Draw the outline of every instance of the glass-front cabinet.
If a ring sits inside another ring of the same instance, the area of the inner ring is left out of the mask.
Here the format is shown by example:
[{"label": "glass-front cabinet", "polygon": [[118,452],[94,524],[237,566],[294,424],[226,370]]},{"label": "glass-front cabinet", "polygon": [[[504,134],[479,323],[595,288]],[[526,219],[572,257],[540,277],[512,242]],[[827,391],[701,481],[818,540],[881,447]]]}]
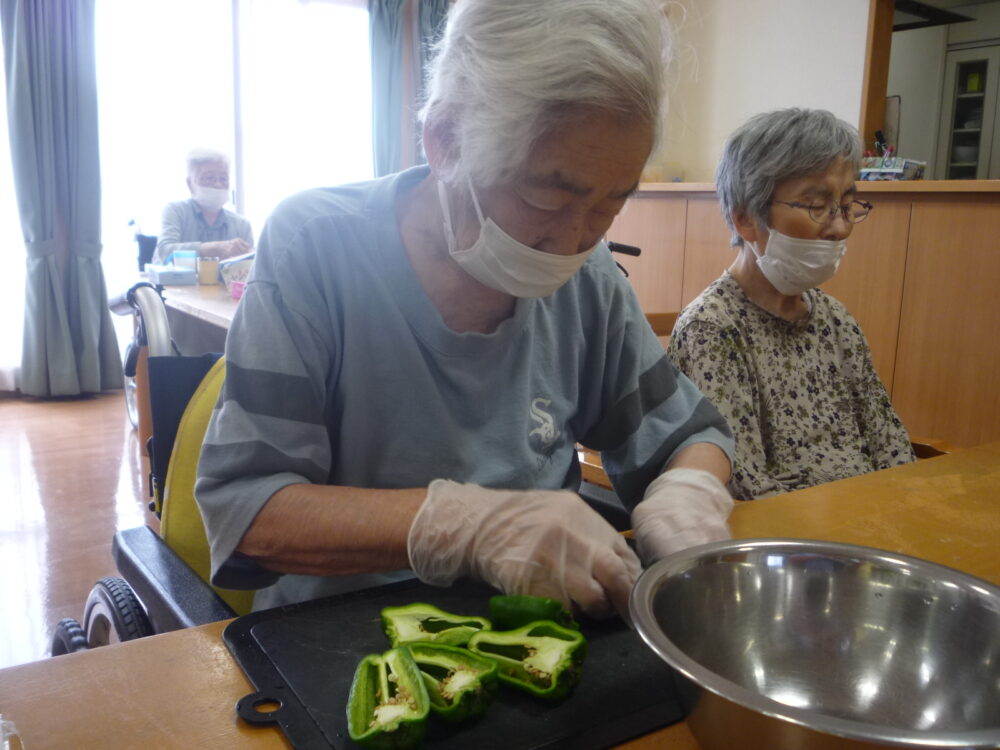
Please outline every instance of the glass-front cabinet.
[{"label": "glass-front cabinet", "polygon": [[998,81],[1000,68],[1000,45],[947,52],[939,137],[937,173],[943,179],[994,179],[1000,176],[1000,130],[997,126]]}]

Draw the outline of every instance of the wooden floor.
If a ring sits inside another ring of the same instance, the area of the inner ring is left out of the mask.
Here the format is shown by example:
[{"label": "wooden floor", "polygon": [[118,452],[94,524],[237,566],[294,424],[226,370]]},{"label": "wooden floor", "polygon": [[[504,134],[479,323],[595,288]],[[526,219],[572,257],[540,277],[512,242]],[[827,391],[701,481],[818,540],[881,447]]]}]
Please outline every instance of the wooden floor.
[{"label": "wooden floor", "polygon": [[111,554],[111,540],[116,530],[148,523],[155,527],[155,518],[146,510],[145,469],[137,440],[127,420],[122,394],[116,393],[75,400],[43,401],[0,397],[0,599],[5,613],[0,622],[0,668],[48,657],[52,630],[61,617],[81,618],[88,593],[96,580],[117,574]]}]

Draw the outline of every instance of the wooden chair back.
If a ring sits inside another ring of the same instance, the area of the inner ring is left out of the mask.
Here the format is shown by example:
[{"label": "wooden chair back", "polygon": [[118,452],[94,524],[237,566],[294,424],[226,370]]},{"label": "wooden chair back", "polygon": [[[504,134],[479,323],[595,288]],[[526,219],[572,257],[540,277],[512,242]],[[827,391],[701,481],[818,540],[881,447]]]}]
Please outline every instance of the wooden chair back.
[{"label": "wooden chair back", "polygon": [[[580,462],[583,480],[607,489],[613,489],[602,464],[600,454],[596,451],[577,444],[578,455]],[[680,312],[659,312],[657,313],[645,313],[646,317],[655,335],[661,339],[669,338]]]},{"label": "wooden chair back", "polygon": [[655,334],[659,337],[670,337],[675,323],[680,313],[678,312],[660,312],[658,313],[646,313],[646,317]]},{"label": "wooden chair back", "polygon": [[958,447],[951,444],[945,441],[934,438],[928,438],[910,435],[911,444],[917,459],[925,459],[947,454],[957,451]]}]

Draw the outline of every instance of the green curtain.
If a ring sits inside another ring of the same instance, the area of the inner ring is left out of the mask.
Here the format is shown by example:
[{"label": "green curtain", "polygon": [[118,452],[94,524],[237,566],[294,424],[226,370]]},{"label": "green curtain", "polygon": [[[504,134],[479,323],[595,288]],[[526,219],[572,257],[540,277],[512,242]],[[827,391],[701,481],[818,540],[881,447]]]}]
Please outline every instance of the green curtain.
[{"label": "green curtain", "polygon": [[372,91],[372,121],[375,176],[381,176],[398,171],[401,161],[401,147],[400,136],[402,128],[403,54],[404,0],[369,0],[369,34],[371,61]]},{"label": "green curtain", "polygon": [[419,38],[417,42],[420,51],[419,60],[420,67],[419,84],[419,102],[423,102],[424,82],[424,75],[434,46],[442,35],[450,4],[450,0],[420,0],[419,11],[419,19],[417,31]]},{"label": "green curtain", "polygon": [[122,387],[123,377],[101,264],[100,181],[93,0],[0,0],[8,105],[7,109],[15,188],[27,254],[24,340],[19,391],[32,396],[70,396]]},{"label": "green curtain", "polygon": [[[450,0],[369,0],[371,66],[372,70],[373,140],[375,175],[380,176],[398,171],[403,167],[402,139],[412,132],[412,128],[404,127],[403,117],[413,117],[422,103],[424,72],[434,44],[443,30]],[[411,12],[411,50],[415,51],[412,62],[404,62],[404,37],[406,26],[404,19],[406,12]],[[415,85],[411,92],[404,89],[404,63],[414,68],[411,78]],[[415,143],[412,152],[417,163],[424,161]]]}]

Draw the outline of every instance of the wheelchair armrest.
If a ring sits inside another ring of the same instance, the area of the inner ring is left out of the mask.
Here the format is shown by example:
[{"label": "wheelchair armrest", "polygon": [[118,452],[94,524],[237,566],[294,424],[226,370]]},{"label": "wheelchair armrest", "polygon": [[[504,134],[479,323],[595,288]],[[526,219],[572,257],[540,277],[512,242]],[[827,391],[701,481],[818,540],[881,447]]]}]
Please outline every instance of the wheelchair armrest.
[{"label": "wheelchair armrest", "polygon": [[134,310],[129,302],[127,298],[128,292],[123,292],[123,293],[109,299],[109,308],[113,313],[124,316],[133,314]]},{"label": "wheelchair armrest", "polygon": [[113,554],[117,568],[146,608],[148,617],[156,632],[165,632],[232,618],[237,615],[199,575],[192,569],[148,526],[122,530],[115,534],[113,542]]},{"label": "wheelchair armrest", "polygon": [[129,316],[133,314],[136,310],[136,306],[135,295],[137,290],[142,287],[149,287],[155,291],[156,287],[151,283],[147,281],[138,281],[120,294],[109,298],[108,304],[111,311],[118,315]]}]

